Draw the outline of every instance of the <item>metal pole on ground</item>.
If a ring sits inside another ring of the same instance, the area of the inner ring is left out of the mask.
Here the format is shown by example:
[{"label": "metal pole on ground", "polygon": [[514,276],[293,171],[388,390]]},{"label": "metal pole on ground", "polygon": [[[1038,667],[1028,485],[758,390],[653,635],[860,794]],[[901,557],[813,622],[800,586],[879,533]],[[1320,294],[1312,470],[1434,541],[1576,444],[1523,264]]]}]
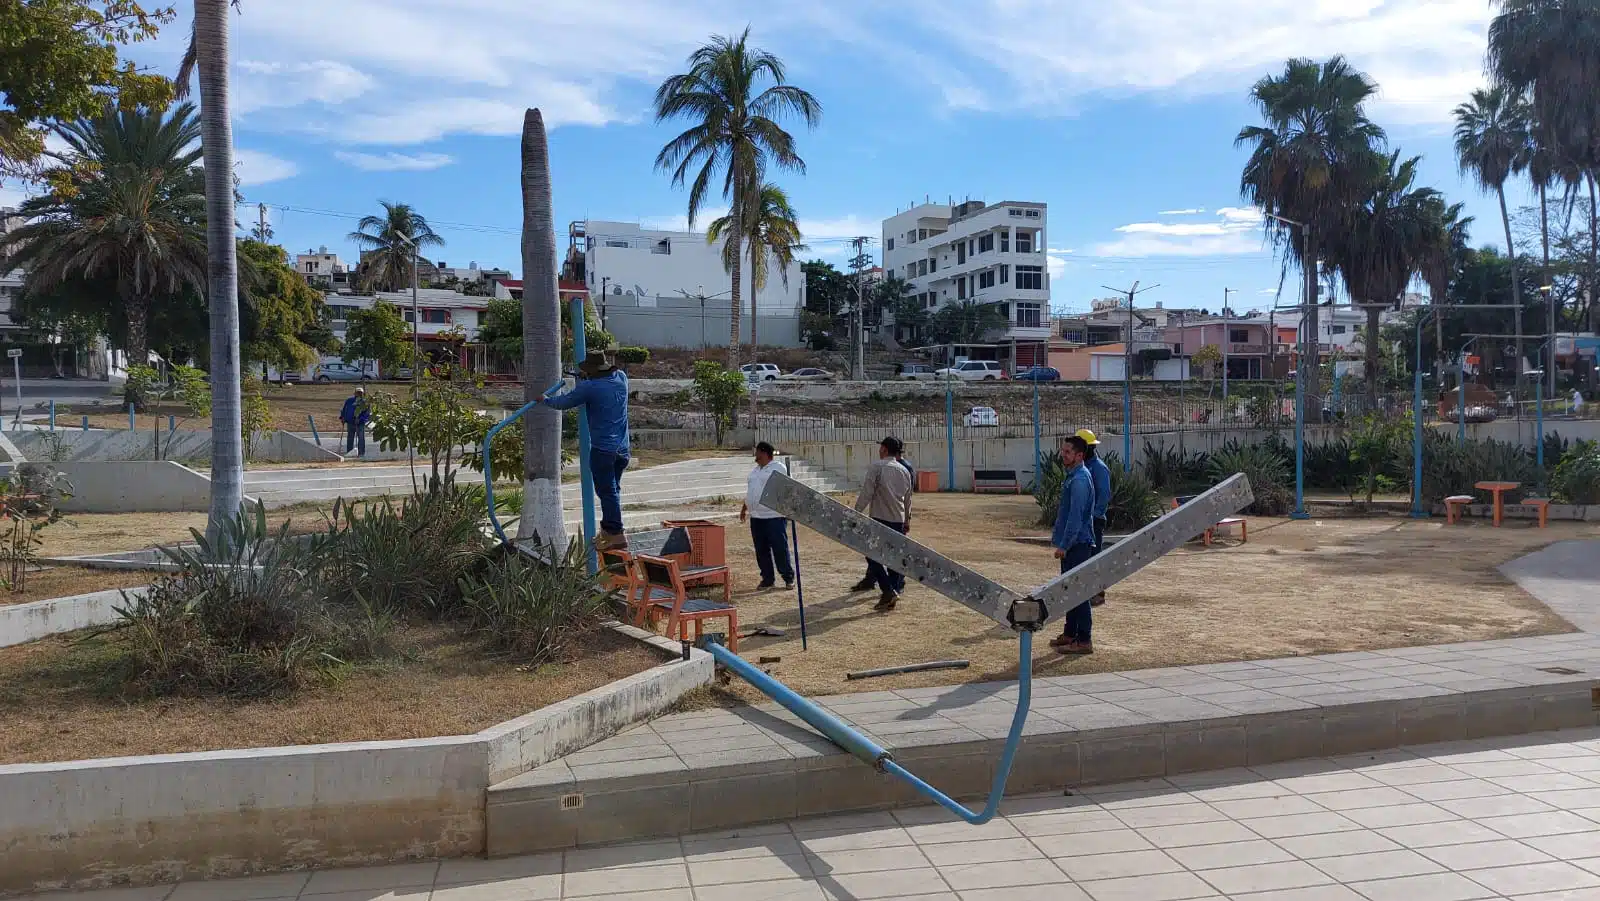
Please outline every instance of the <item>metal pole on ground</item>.
[{"label": "metal pole on ground", "polygon": [[1038,379],[1033,379],[1032,415],[1034,450],[1034,485],[1037,489],[1042,469],[1041,438],[1041,421]]},{"label": "metal pole on ground", "polygon": [[87,414],[82,416],[82,431],[87,432],[89,429],[89,418]]},{"label": "metal pole on ground", "polygon": [[1466,438],[1465,371],[1465,359],[1467,352],[1478,338],[1472,337],[1462,347],[1458,361],[1458,405],[1457,409],[1458,429],[1458,445],[1464,446]]},{"label": "metal pole on ground", "polygon": [[808,643],[799,547],[798,540],[798,524],[790,520],[788,524],[791,530],[791,540],[793,552],[793,562],[799,614],[799,621],[803,651],[808,649]]},{"label": "metal pole on ground", "polygon": [[128,405],[129,431],[136,431],[136,416],[134,404],[130,402]]},{"label": "metal pole on ground", "polygon": [[54,399],[49,400],[49,430],[53,433],[56,429],[56,403]]},{"label": "metal pole on ground", "polygon": [[1413,439],[1412,505],[1411,518],[1424,518],[1428,516],[1422,505],[1421,481],[1423,470],[1423,381],[1421,364],[1423,324],[1429,312],[1425,311],[1417,318],[1416,327],[1413,414],[1414,422]]},{"label": "metal pole on ground", "polygon": [[1132,466],[1131,379],[1131,375],[1124,380],[1123,416],[1123,433],[1124,441],[1123,468],[1125,472],[1131,472]]},{"label": "metal pole on ground", "polygon": [[1543,470],[1545,463],[1543,404],[1543,384],[1544,380],[1541,376],[1535,383],[1536,423],[1535,437],[1536,443],[1536,461],[1539,468]]},{"label": "metal pole on ground", "polygon": [[[579,405],[577,414],[578,422],[580,481],[582,495],[583,531],[586,563],[590,574],[598,573],[598,560],[594,545],[596,535],[594,481],[594,475],[590,466],[591,441],[586,409]],[[574,364],[580,363],[586,358],[586,316],[583,297],[574,297],[569,306],[573,339]]]},{"label": "metal pole on ground", "polygon": [[1295,435],[1295,506],[1290,519],[1303,520],[1310,518],[1304,503],[1304,457],[1306,389],[1307,369],[1308,365],[1318,365],[1316,361],[1306,361],[1303,353],[1296,369],[1296,412]]},{"label": "metal pole on ground", "polygon": [[320,448],[321,446],[319,433],[315,425],[313,413],[307,415],[309,425],[315,444]]}]

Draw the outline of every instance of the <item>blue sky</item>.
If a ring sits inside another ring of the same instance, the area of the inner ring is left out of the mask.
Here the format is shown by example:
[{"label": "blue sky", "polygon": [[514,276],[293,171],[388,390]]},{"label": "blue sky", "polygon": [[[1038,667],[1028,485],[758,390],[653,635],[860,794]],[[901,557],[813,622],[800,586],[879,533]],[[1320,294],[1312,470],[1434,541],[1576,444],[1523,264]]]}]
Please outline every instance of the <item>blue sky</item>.
[{"label": "blue sky", "polygon": [[[1243,154],[1231,144],[1240,126],[1256,122],[1247,87],[1291,55],[1347,54],[1382,85],[1372,113],[1403,150],[1424,156],[1423,179],[1469,205],[1476,243],[1501,243],[1494,202],[1458,176],[1449,144],[1450,109],[1482,82],[1483,35],[1492,11],[1487,0],[929,0],[910,6],[874,0],[810,0],[802,11],[731,0],[588,0],[572,3],[514,0],[246,0],[234,21],[236,139],[245,194],[252,203],[359,215],[376,209],[378,198],[412,202],[449,242],[438,255],[457,267],[472,261],[520,270],[518,142],[523,108],[538,105],[550,124],[558,229],[584,217],[681,224],[686,197],[651,167],[656,151],[675,131],[650,119],[650,93],[706,35],[752,27],[754,42],[783,56],[792,81],[812,91],[825,106],[821,128],[798,136],[808,173],[782,175],[816,254],[841,264],[849,234],[879,235],[881,219],[928,195],[1048,202],[1054,306],[1082,310],[1108,285],[1161,284],[1143,298],[1173,306],[1219,307],[1224,288],[1236,289],[1235,307],[1271,306],[1280,269],[1236,190]],[[325,244],[353,258],[349,217],[272,209],[276,237],[292,251]],[[182,21],[135,54],[148,64],[171,67],[189,29]]]}]

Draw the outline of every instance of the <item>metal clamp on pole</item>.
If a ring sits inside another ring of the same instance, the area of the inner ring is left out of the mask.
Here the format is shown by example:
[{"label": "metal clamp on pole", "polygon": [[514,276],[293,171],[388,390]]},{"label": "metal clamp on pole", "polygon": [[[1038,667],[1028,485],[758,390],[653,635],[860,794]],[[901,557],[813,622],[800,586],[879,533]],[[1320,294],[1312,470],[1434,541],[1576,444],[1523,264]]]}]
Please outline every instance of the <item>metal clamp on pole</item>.
[{"label": "metal clamp on pole", "polygon": [[[492,446],[495,437],[501,429],[519,419],[540,402],[540,398],[523,405],[506,418],[488,429],[482,443],[482,454],[487,508],[493,530],[502,543],[509,543],[497,515],[493,487]],[[558,381],[544,392],[541,399],[549,399],[564,385],[564,381]],[[581,467],[587,467],[587,458],[579,462]]]},{"label": "metal clamp on pole", "polygon": [[1014,631],[1038,632],[1048,618],[1048,608],[1044,601],[1033,597],[1025,597],[1012,602],[1007,614],[1007,622]]}]

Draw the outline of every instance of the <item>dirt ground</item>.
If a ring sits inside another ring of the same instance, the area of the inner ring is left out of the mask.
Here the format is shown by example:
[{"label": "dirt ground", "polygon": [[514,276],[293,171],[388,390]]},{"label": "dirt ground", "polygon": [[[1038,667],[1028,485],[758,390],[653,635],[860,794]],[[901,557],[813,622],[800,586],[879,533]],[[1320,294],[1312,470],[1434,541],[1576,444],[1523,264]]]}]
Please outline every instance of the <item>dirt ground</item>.
[{"label": "dirt ground", "polygon": [[137,587],[149,584],[152,575],[148,572],[101,570],[82,567],[49,566],[28,573],[23,592],[0,590],[0,606],[26,603],[117,588]]},{"label": "dirt ground", "polygon": [[395,663],[350,672],[285,701],[231,702],[213,698],[143,700],[119,695],[108,637],[67,635],[0,650],[0,764],[86,759],[117,756],[365,740],[421,738],[471,733],[662,663],[660,652],[609,631],[597,631],[571,660],[530,671],[486,654],[475,640],[463,639],[454,626],[407,627],[398,638],[407,653]]},{"label": "dirt ground", "polygon": [[[1504,528],[1380,517],[1359,519],[1251,519],[1248,544],[1226,539],[1204,549],[1197,541],[1161,559],[1110,591],[1108,604],[1095,610],[1095,655],[1064,658],[1037,640],[1035,673],[1055,675],[1160,667],[1566,632],[1572,627],[1498,573],[1496,565],[1557,540],[1600,536],[1597,524],[1553,523],[1545,531],[1517,523]],[[802,652],[794,591],[752,592],[758,574],[744,528],[731,523],[727,542],[743,634],[764,623],[787,630],[785,639],[753,637],[740,642],[746,658],[781,656],[769,672],[803,694],[813,695],[1016,678],[1015,638],[985,618],[912,582],[893,614],[872,613],[875,594],[847,591],[865,572],[864,560],[807,529],[801,532],[800,551],[810,648]],[[918,498],[911,536],[1017,590],[1040,585],[1059,571],[1047,546],[1014,540],[1019,536],[1048,534],[1035,525],[1037,509],[1030,497],[926,495]],[[952,658],[970,658],[971,668],[846,682],[846,671]],[[752,701],[756,693],[737,681],[731,690]]]},{"label": "dirt ground", "polygon": [[[270,427],[300,432],[308,430],[307,414],[314,416],[319,430],[329,435],[339,428],[338,415],[344,401],[357,385],[353,383],[305,383],[267,386],[264,395],[269,404],[271,416]],[[81,416],[87,412],[91,428],[126,429],[128,424],[126,408],[118,410],[113,403],[109,406],[83,406],[58,411],[58,419],[72,426],[81,423]],[[159,404],[137,416],[136,427],[147,430],[151,429],[151,417],[158,417],[164,423],[169,415],[176,416],[178,429],[210,429],[209,417],[189,418],[188,409],[180,404]],[[405,391],[409,383],[379,383],[366,383],[368,392],[385,391],[397,393]]]},{"label": "dirt ground", "polygon": [[[102,514],[73,513],[43,532],[39,555],[45,557],[78,556],[96,553],[136,550],[192,541],[191,529],[204,531],[207,519],[206,513],[136,513]],[[267,511],[267,521],[274,530],[289,521],[292,535],[322,528],[325,522],[324,515],[333,508],[330,504],[303,504]]]}]

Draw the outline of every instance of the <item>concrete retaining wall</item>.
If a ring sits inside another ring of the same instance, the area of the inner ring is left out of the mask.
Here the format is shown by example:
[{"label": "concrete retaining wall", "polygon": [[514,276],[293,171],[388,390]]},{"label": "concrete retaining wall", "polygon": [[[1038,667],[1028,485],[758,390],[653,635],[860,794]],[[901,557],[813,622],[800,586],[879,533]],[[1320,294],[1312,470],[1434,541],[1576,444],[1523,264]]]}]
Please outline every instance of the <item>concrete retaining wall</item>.
[{"label": "concrete retaining wall", "polygon": [[[53,444],[58,441],[69,462],[157,461],[157,436],[153,429],[136,430],[86,430],[60,429],[55,432],[31,430],[8,434],[29,461],[50,462]],[[251,459],[260,462],[336,462],[343,458],[333,451],[317,447],[314,443],[287,432],[276,430],[255,434],[251,446]],[[211,453],[211,431],[178,429],[169,435],[164,427],[159,434],[160,460],[208,460]]]},{"label": "concrete retaining wall", "polygon": [[0,647],[13,646],[53,635],[112,623],[118,618],[113,608],[124,603],[123,594],[138,595],[143,588],[114,589],[23,604],[0,606]]},{"label": "concrete retaining wall", "polygon": [[[209,509],[210,481],[207,476],[172,461],[125,461],[121,462],[66,462],[48,464],[67,476],[73,487],[73,496],[61,505],[62,511],[95,513],[162,512],[203,512]],[[10,466],[2,466],[0,472],[10,472]]]},{"label": "concrete retaining wall", "polygon": [[[526,771],[662,712],[687,690],[709,683],[714,671],[711,656],[694,650],[689,661],[672,660],[643,673],[470,736],[223,751],[53,763],[0,766],[0,893],[148,884],[306,866],[354,865],[485,852],[485,793],[491,782]],[[615,628],[676,654],[677,645],[623,625]]]}]

